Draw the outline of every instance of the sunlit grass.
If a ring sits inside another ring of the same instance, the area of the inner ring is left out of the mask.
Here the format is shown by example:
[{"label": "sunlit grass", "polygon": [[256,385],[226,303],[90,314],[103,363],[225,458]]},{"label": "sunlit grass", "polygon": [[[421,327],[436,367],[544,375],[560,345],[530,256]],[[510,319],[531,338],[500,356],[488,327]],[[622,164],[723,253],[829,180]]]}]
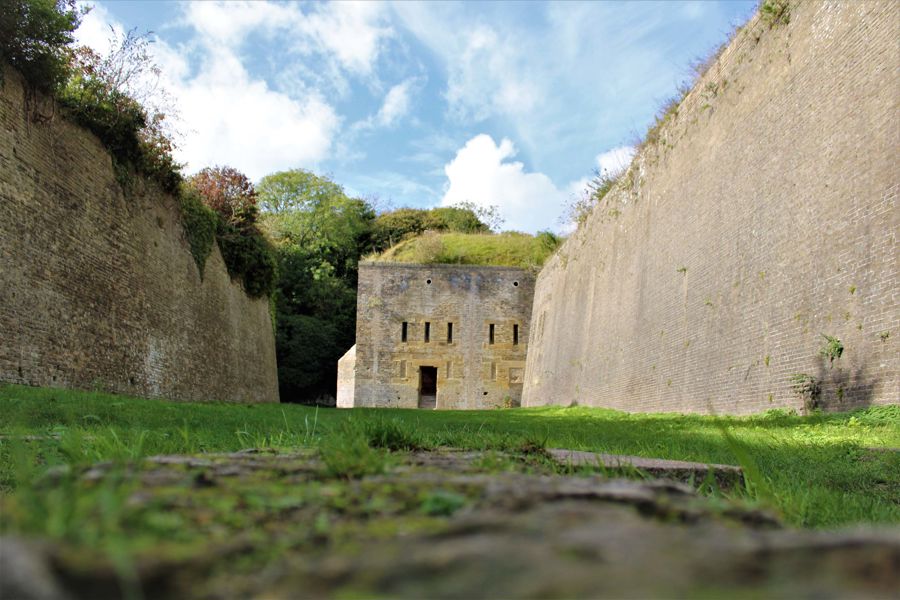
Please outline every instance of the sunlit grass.
[{"label": "sunlit grass", "polygon": [[[867,522],[900,522],[900,452],[878,448],[900,448],[900,406],[878,407],[852,413],[799,416],[778,412],[743,418],[664,414],[636,415],[594,408],[542,408],[481,411],[353,410],[319,409],[294,405],[241,405],[217,403],[182,403],[131,398],[100,393],[6,386],[0,388],[0,490],[10,492],[18,486],[13,447],[23,445],[43,469],[57,465],[82,465],[104,460],[126,461],[153,454],[233,451],[248,447],[315,448],[339,454],[331,461],[335,474],[377,471],[384,466],[360,446],[358,437],[380,450],[403,451],[420,447],[448,446],[471,449],[516,450],[536,440],[553,447],[715,463],[755,465],[761,479],[747,492],[748,498],[774,508],[791,524],[818,527]],[[345,445],[349,455],[339,455]]]}]

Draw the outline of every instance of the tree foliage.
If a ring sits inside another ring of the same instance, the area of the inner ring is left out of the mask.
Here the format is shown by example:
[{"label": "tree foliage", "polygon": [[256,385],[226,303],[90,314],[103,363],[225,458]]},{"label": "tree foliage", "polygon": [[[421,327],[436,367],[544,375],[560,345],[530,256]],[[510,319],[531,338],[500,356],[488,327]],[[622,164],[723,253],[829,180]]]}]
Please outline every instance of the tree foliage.
[{"label": "tree foliage", "polygon": [[85,11],[77,8],[75,0],[3,0],[0,4],[0,63],[9,63],[22,73],[28,83],[41,92],[52,94],[67,80],[69,73],[70,47],[74,40],[73,33],[78,26]]},{"label": "tree foliage", "polygon": [[217,215],[216,239],[231,279],[240,279],[246,293],[254,298],[273,294],[277,278],[277,261],[271,245],[257,226],[257,195],[253,185],[245,175],[233,167],[218,166],[213,168],[205,168],[189,179],[189,183],[199,196],[205,206]]},{"label": "tree foliage", "polygon": [[261,220],[263,226],[275,243],[279,274],[276,296],[276,333],[280,389],[284,401],[311,402],[322,396],[333,395],[337,372],[337,360],[353,344],[355,336],[356,280],[359,257],[371,247],[371,230],[375,212],[365,201],[347,196],[342,187],[327,178],[299,169],[272,174],[262,179],[258,187],[260,204],[264,209]]},{"label": "tree foliage", "polygon": [[216,166],[203,169],[190,178],[191,185],[200,193],[206,206],[218,213],[225,223],[238,227],[252,224],[256,222],[257,212],[257,193],[251,181],[242,173],[233,167],[225,166]]}]

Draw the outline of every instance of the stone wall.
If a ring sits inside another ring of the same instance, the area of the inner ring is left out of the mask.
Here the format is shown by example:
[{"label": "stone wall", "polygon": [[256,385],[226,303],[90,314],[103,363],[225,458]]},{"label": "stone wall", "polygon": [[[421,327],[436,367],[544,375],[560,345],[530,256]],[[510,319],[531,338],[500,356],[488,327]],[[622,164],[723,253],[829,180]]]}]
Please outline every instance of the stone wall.
[{"label": "stone wall", "polygon": [[[518,405],[521,398],[535,276],[517,268],[444,265],[420,265],[364,262],[359,265],[354,395],[349,401],[339,393],[338,405],[416,408],[420,400],[420,369],[427,366],[437,368],[437,408],[471,409]],[[351,361],[349,354],[339,364],[339,386]],[[448,323],[452,323],[452,341],[448,341]],[[406,325],[406,341],[402,338],[404,321]],[[426,322],[429,330],[427,342],[425,331]],[[491,324],[495,338],[490,339]]]},{"label": "stone wall", "polygon": [[[792,2],[789,24],[754,18],[738,34],[651,142],[647,143],[616,187],[544,268],[537,281],[523,404],[529,405],[578,403],[634,411],[676,411],[744,414],[779,407],[800,408],[805,401],[792,388],[791,376],[804,373],[821,382],[820,404],[834,410],[900,402],[900,328],[897,194],[900,189],[900,2]],[[833,364],[819,354],[826,334],[840,339],[846,350]]]},{"label": "stone wall", "polygon": [[27,110],[20,76],[8,67],[0,97],[0,382],[72,388],[96,388],[114,392],[173,399],[278,402],[273,329],[266,299],[252,300],[228,276],[218,248],[213,249],[201,278],[184,236],[176,201],[140,179],[126,196],[115,179],[109,154],[91,133],[65,121],[47,99],[33,99]]}]

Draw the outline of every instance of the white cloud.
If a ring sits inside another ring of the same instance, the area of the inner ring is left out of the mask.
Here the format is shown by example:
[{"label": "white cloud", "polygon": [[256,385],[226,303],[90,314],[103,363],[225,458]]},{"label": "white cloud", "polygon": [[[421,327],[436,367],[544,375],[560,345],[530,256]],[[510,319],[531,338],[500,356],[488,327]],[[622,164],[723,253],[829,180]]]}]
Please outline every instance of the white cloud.
[{"label": "white cloud", "polygon": [[531,232],[554,227],[568,194],[559,188],[543,173],[525,171],[523,163],[508,161],[517,154],[513,143],[505,137],[498,146],[489,135],[481,134],[469,140],[444,168],[448,181],[441,204],[446,206],[468,201],[483,207],[498,206],[505,221],[503,228]]},{"label": "white cloud", "polygon": [[[185,162],[187,171],[192,172],[211,165],[226,164],[236,167],[254,179],[276,170],[300,166],[312,167],[329,156],[340,126],[340,119],[333,108],[314,89],[302,95],[288,95],[273,89],[263,79],[251,77],[236,51],[241,40],[255,28],[263,31],[281,24],[283,18],[303,16],[293,5],[277,5],[269,3],[189,3],[186,8],[187,23],[197,31],[197,44],[175,48],[158,39],[152,46],[154,57],[165,73],[165,83],[174,100],[176,110],[189,132],[180,142],[175,154],[177,160]],[[79,41],[87,44],[102,52],[107,50],[110,27],[120,32],[125,29],[101,6],[96,6],[87,16],[76,34]],[[199,70],[192,76],[189,55],[199,61]]]},{"label": "white cloud", "polygon": [[518,117],[528,115],[546,99],[546,87],[535,69],[530,51],[526,47],[528,37],[513,29],[503,31],[467,17],[459,7],[445,4],[404,2],[393,4],[395,12],[406,27],[422,42],[438,55],[447,69],[447,84],[446,97],[450,113],[460,120],[481,120],[498,115]]},{"label": "white cloud", "polygon": [[410,79],[400,84],[396,85],[391,88],[386,96],[383,104],[378,113],[377,118],[378,123],[384,126],[389,126],[393,124],[400,118],[406,115],[409,109],[410,103]]},{"label": "white cloud", "polygon": [[79,3],[79,8],[91,7],[90,11],[84,16],[81,23],[74,36],[77,44],[91,47],[102,55],[107,53],[111,48],[110,40],[113,36],[120,37],[125,31],[119,23],[113,21],[107,10],[102,5],[92,5],[84,3]]},{"label": "white cloud", "polygon": [[632,146],[620,146],[600,154],[596,158],[597,167],[600,173],[611,177],[615,177],[625,171],[631,162],[635,154],[636,149]]},{"label": "white cloud", "polygon": [[391,87],[385,96],[381,106],[377,113],[353,124],[350,130],[369,130],[378,127],[391,127],[398,123],[410,110],[412,97],[419,84],[417,78],[410,78]]}]

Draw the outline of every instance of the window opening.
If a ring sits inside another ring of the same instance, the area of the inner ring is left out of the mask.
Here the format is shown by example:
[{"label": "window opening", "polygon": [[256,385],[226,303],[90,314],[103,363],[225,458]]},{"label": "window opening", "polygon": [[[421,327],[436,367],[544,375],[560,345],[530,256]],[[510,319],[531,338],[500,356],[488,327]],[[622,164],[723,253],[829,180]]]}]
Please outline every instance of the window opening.
[{"label": "window opening", "polygon": [[451,322],[447,324],[447,343],[449,344],[453,342],[453,323]]},{"label": "window opening", "polygon": [[514,324],[513,327],[513,343],[514,345],[518,345],[519,341],[519,328],[518,324]]},{"label": "window opening", "polygon": [[495,342],[495,325],[490,323],[489,328],[489,344],[494,344]]},{"label": "window opening", "polygon": [[401,341],[403,342],[407,342],[408,336],[408,322],[402,322],[401,335]]},{"label": "window opening", "polygon": [[427,344],[430,340],[430,322],[425,322],[424,327],[424,340]]}]

